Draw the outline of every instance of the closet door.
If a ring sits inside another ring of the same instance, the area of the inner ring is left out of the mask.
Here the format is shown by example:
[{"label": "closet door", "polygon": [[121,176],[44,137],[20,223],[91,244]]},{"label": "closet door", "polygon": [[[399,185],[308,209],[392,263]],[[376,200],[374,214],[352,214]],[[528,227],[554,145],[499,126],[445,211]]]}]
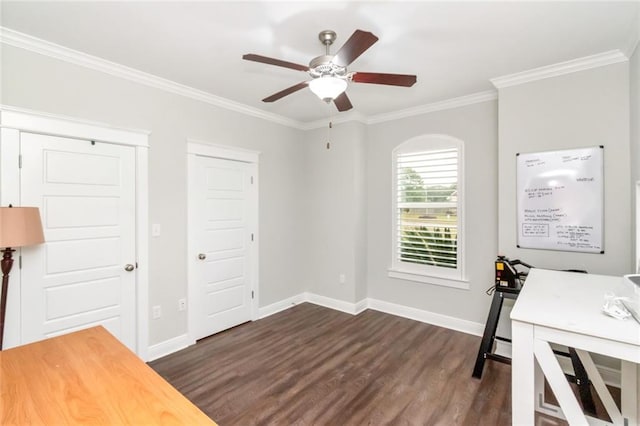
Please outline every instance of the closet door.
[{"label": "closet door", "polygon": [[252,188],[252,180],[255,175],[255,165],[243,162],[198,156],[195,163],[195,182],[191,189],[195,204],[195,233],[192,239],[193,249],[198,253],[196,281],[190,285],[196,285],[196,297],[192,304],[195,314],[195,338],[199,339],[251,320],[253,295],[252,288],[252,259],[250,247],[253,243],[252,224],[252,215],[256,215],[257,194]]},{"label": "closet door", "polygon": [[96,325],[102,325],[132,350],[136,350],[135,190],[135,151],[133,147],[27,133],[20,133],[20,147],[22,158],[20,189],[21,205],[40,207],[46,244],[22,248],[21,291],[21,338],[22,344]]}]

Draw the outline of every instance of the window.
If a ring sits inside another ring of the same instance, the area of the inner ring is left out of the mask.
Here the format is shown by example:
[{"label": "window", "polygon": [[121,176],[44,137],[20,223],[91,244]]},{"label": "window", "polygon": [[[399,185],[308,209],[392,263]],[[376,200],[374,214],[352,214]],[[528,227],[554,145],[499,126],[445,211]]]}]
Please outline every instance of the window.
[{"label": "window", "polygon": [[393,153],[393,239],[391,276],[457,287],[468,288],[464,283],[463,266],[463,223],[462,219],[463,183],[463,145],[461,141],[444,135],[429,135],[413,139],[402,144]]}]

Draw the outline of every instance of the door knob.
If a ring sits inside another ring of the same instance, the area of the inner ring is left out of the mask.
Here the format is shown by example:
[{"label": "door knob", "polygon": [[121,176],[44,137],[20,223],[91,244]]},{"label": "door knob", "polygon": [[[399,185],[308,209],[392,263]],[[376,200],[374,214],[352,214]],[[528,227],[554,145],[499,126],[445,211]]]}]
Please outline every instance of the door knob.
[{"label": "door knob", "polygon": [[127,271],[130,272],[134,270],[135,269],[134,265],[130,264],[126,264],[124,268],[126,272]]},{"label": "door knob", "polygon": [[198,259],[202,260],[206,259],[206,254],[201,253],[198,255]]}]

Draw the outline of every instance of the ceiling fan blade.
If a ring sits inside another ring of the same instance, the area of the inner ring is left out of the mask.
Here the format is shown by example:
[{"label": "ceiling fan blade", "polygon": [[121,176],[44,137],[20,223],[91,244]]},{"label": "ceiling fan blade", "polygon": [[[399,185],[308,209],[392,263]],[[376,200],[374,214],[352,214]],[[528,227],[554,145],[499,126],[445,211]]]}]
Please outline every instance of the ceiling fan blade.
[{"label": "ceiling fan blade", "polygon": [[253,61],[268,64],[292,69],[302,71],[308,71],[310,67],[302,65],[277,59],[263,56],[254,54],[246,54],[241,57],[245,60]]},{"label": "ceiling fan blade", "polygon": [[308,80],[297,84],[281,91],[274,94],[262,100],[264,102],[273,102],[282,98],[283,97],[293,93],[302,89],[308,86]]},{"label": "ceiling fan blade", "polygon": [[361,30],[356,30],[335,55],[332,61],[334,64],[345,67],[352,63],[356,59],[365,51],[378,41],[378,38],[370,32],[366,32]]},{"label": "ceiling fan blade", "polygon": [[352,82],[378,84],[388,85],[410,87],[416,83],[417,79],[416,75],[392,74],[360,72],[355,72],[352,77]]},{"label": "ceiling fan blade", "polygon": [[334,99],[334,103],[337,108],[340,112],[343,112],[352,109],[353,107],[345,91],[339,95],[339,96]]}]

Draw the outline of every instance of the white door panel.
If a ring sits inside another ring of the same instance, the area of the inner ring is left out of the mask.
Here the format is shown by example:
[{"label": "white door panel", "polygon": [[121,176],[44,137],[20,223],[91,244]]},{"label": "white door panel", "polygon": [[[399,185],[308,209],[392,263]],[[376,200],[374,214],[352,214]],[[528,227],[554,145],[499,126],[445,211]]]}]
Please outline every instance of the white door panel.
[{"label": "white door panel", "polygon": [[209,199],[207,202],[206,210],[208,214],[207,221],[211,223],[220,222],[237,222],[242,223],[243,205],[243,199]]},{"label": "white door panel", "polygon": [[[82,152],[59,151],[54,149],[50,149],[43,152],[44,181],[48,183],[69,184],[76,184],[85,187],[92,185],[118,187],[120,184],[119,170],[120,166],[120,159],[118,154],[112,150],[101,153],[96,153],[92,150],[83,149]],[[82,164],[84,167],[69,167],[75,164]],[[86,145],[89,141],[80,141]]]},{"label": "white door panel", "polygon": [[208,293],[207,304],[207,315],[213,315],[237,309],[242,307],[245,301],[244,298],[244,290],[241,285],[231,287]]},{"label": "white door panel", "polygon": [[210,253],[214,256],[227,256],[237,254],[235,253],[223,253],[225,252],[234,251],[242,253],[246,250],[246,232],[245,228],[233,228],[231,229],[204,230],[203,234],[202,249],[206,252]]},{"label": "white door panel", "polygon": [[236,257],[234,258],[230,258],[213,261],[208,262],[206,266],[206,274],[217,283],[234,279],[241,279],[245,276],[244,263],[244,257]]},{"label": "white door panel", "polygon": [[195,181],[192,195],[195,199],[194,208],[195,232],[191,240],[194,246],[191,251],[203,254],[207,258],[197,261],[197,282],[191,284],[197,287],[192,307],[195,311],[195,334],[197,339],[207,336],[250,320],[252,309],[252,292],[250,271],[251,253],[250,246],[251,242],[250,215],[250,207],[254,205],[256,194],[251,188],[251,177],[255,170],[255,166],[247,163],[197,156],[195,163]]},{"label": "white door panel", "polygon": [[[245,176],[243,171],[241,170],[230,168],[222,168],[215,166],[209,167],[204,165],[205,169],[206,189],[209,191],[213,191],[220,190],[224,194],[228,196],[233,195],[232,192],[243,193],[245,188],[244,183]],[[213,161],[219,161],[228,162],[229,160],[210,159]]]},{"label": "white door panel", "polygon": [[73,196],[58,196],[56,197],[44,197],[45,208],[48,212],[47,225],[49,229],[53,230],[59,228],[76,228],[80,231],[89,227],[112,227],[118,225],[119,215],[119,197],[97,197],[87,196],[83,197]]},{"label": "white door panel", "polygon": [[109,238],[100,238],[77,240],[56,241],[49,239],[49,243],[44,246],[45,255],[44,253],[45,266],[44,273],[48,275],[96,269],[102,269],[111,267],[117,269],[120,259],[120,242],[118,237],[111,237]]},{"label": "white door panel", "polygon": [[86,322],[81,325],[77,326],[71,326],[67,328],[62,329],[58,331],[48,333],[44,336],[47,338],[55,337],[61,335],[88,328],[100,325],[107,329],[111,334],[115,336],[120,331],[122,327],[120,321],[121,320],[120,316],[114,316],[109,318],[103,318],[94,322]]},{"label": "white door panel", "polygon": [[85,312],[116,307],[120,304],[120,295],[117,290],[120,284],[117,276],[105,279],[64,284],[45,289],[45,297],[47,300],[47,318],[51,320],[67,317],[75,313],[79,310]]},{"label": "white door panel", "polygon": [[136,334],[135,297],[136,273],[123,270],[126,264],[135,264],[135,149],[131,147],[27,133],[22,133],[20,142],[22,158],[21,181],[21,205],[40,206],[46,244],[23,249],[22,290],[22,344],[96,325],[103,325],[131,349],[135,351]]}]

